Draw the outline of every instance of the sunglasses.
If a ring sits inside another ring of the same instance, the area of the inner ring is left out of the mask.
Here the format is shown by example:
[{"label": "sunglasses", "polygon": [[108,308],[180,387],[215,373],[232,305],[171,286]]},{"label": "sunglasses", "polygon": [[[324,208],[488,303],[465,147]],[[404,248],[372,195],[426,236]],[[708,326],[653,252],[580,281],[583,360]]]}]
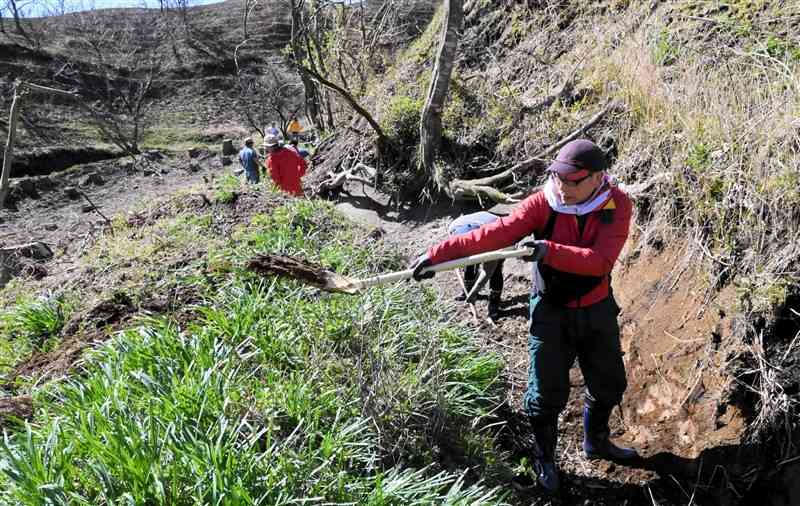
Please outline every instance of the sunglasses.
[{"label": "sunglasses", "polygon": [[593,173],[579,179],[575,180],[571,180],[563,178],[562,176],[556,173],[552,173],[552,178],[553,176],[556,181],[565,186],[572,187],[577,187],[586,180],[592,177]]}]

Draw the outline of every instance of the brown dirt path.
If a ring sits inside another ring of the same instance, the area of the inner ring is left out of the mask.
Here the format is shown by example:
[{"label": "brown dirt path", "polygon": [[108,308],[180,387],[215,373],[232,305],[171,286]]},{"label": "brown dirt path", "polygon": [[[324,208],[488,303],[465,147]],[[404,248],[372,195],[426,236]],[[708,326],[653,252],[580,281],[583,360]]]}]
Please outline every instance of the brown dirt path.
[{"label": "brown dirt path", "polygon": [[[165,153],[149,162],[131,166],[130,158],[125,158],[81,165],[73,169],[53,175],[12,180],[12,194],[22,198],[13,203],[13,208],[0,208],[0,245],[4,246],[35,241],[46,242],[54,252],[54,258],[45,265],[49,275],[69,272],[82,251],[89,247],[107,225],[102,215],[110,219],[117,215],[125,215],[157,199],[229,173],[239,164],[222,167],[219,156],[212,152],[201,150],[195,158],[190,158],[187,152]],[[83,193],[90,199],[76,194],[68,195],[70,187]],[[14,190],[22,181],[26,182],[27,191]],[[91,208],[89,201],[95,205],[97,210]]]}]

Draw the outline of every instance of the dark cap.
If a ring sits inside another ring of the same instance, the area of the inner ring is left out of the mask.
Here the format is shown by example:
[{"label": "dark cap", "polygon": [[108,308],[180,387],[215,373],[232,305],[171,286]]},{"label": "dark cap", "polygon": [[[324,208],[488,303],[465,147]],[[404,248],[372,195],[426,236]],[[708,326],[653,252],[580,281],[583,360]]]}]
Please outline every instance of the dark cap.
[{"label": "dark cap", "polygon": [[561,148],[556,157],[547,170],[558,174],[565,175],[584,170],[591,173],[606,170],[608,165],[604,152],[595,144],[591,141],[584,139],[577,139],[569,142]]}]

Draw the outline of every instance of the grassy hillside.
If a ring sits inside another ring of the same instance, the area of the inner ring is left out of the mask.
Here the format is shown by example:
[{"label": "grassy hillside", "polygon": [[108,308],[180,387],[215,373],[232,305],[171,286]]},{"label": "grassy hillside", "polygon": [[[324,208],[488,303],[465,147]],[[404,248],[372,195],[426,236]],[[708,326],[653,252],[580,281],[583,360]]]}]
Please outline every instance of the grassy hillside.
[{"label": "grassy hillside", "polygon": [[[0,74],[1,106],[5,111],[11,106],[11,84],[17,79],[79,93],[90,104],[101,104],[104,110],[113,110],[124,127],[129,127],[130,116],[119,103],[105,103],[106,97],[146,78],[149,69],[157,68],[145,112],[143,148],[179,149],[219,142],[226,137],[242,137],[247,133],[237,109],[238,88],[233,49],[244,39],[240,0],[230,0],[219,4],[191,8],[184,14],[177,11],[163,14],[156,9],[106,9],[22,21],[29,39],[20,36],[9,22],[0,37]],[[27,107],[23,107],[16,148],[22,151],[59,146],[72,149],[110,143],[86,112],[67,99],[39,95],[29,100]],[[249,15],[248,30],[265,36],[240,53],[240,65],[263,60],[286,45],[290,28],[288,10],[273,8],[273,4],[259,4]],[[0,122],[0,132],[5,139],[7,124]]]},{"label": "grassy hillside", "polygon": [[[5,388],[19,398],[30,395],[34,413],[29,423],[10,417],[0,422],[7,434],[0,447],[0,502],[7,504],[75,503],[86,504],[146,503],[153,504],[287,504],[302,500],[365,504],[500,504],[503,494],[476,482],[475,470],[493,469],[491,476],[502,474],[504,465],[493,453],[492,411],[502,400],[499,359],[474,349],[466,332],[448,321],[436,299],[418,286],[401,285],[370,291],[365,296],[325,295],[291,280],[265,279],[243,269],[244,262],[255,252],[284,253],[312,259],[348,275],[362,275],[399,266],[396,256],[320,202],[288,201],[264,191],[244,192],[230,180],[216,187],[208,207],[188,192],[135,214],[128,225],[118,220],[113,236],[105,236],[81,262],[82,276],[74,285],[50,298],[26,299],[29,294],[42,292],[37,283],[20,277],[4,290],[2,324]],[[106,341],[78,362],[66,360],[61,371],[35,368],[37,354],[67,353],[65,344]],[[98,308],[121,307],[122,318],[100,318]]]}]

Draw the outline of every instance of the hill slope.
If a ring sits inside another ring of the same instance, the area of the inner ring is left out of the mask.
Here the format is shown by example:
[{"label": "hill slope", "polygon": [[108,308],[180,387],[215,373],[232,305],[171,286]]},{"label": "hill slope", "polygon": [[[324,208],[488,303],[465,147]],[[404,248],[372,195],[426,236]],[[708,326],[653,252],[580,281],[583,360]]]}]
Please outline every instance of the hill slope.
[{"label": "hill slope", "polygon": [[[567,477],[566,502],[592,500],[599,504],[743,504],[795,504],[800,498],[791,484],[799,472],[796,426],[800,373],[795,351],[800,322],[798,181],[800,162],[800,7],[796,2],[636,1],[550,1],[477,0],[465,2],[465,25],[444,118],[446,138],[439,162],[452,177],[469,178],[494,174],[538,153],[585,124],[600,111],[608,112],[581,133],[602,145],[615,163],[613,173],[628,185],[658,180],[636,193],[636,227],[613,278],[623,310],[621,317],[630,387],[613,428],[642,450],[648,459],[639,468],[587,464],[578,451],[581,432],[578,413],[581,377],[573,370],[573,398],[562,420],[560,455]],[[230,112],[234,103],[227,57],[211,58],[237,41],[237,2],[228,2],[206,12],[204,43],[219,42],[216,48],[177,45],[183,64],[173,67],[172,82],[154,108],[161,117],[157,146],[186,147],[239,130],[243,126]],[[411,163],[398,169],[396,180],[420,177],[414,162],[418,118],[435,52],[441,12],[425,33],[399,52],[359,99],[372,110]],[[512,268],[507,318],[496,328],[478,326],[482,346],[504,357],[508,422],[514,420],[525,383],[527,269],[519,263]],[[382,195],[355,195],[353,204],[376,206],[380,218],[409,222],[391,227],[400,251],[411,255],[445,233],[448,218],[466,208],[445,205],[433,216],[374,203]],[[365,132],[356,116],[340,112],[336,141],[320,155],[321,170],[349,168],[353,156],[373,164]],[[45,56],[70,50],[55,43],[34,54],[10,45],[2,64],[10,73],[30,63],[31,75],[52,78],[59,68]],[[499,436],[497,470],[488,457],[470,481],[482,476],[506,484],[513,465],[525,466],[519,454]],[[448,469],[461,469],[461,449],[437,446],[434,461]],[[540,181],[540,171],[517,172],[508,191],[527,191]],[[507,499],[514,503],[545,502],[535,491],[516,491]],[[91,143],[96,135],[68,127],[70,144]],[[451,297],[456,290],[450,280],[438,278],[439,297]],[[26,128],[23,141],[28,148],[41,141]],[[454,314],[465,322],[472,318],[463,307]],[[63,116],[72,118],[72,109],[59,103]],[[42,120],[51,133],[60,122]],[[7,297],[9,315],[17,306]]]}]

